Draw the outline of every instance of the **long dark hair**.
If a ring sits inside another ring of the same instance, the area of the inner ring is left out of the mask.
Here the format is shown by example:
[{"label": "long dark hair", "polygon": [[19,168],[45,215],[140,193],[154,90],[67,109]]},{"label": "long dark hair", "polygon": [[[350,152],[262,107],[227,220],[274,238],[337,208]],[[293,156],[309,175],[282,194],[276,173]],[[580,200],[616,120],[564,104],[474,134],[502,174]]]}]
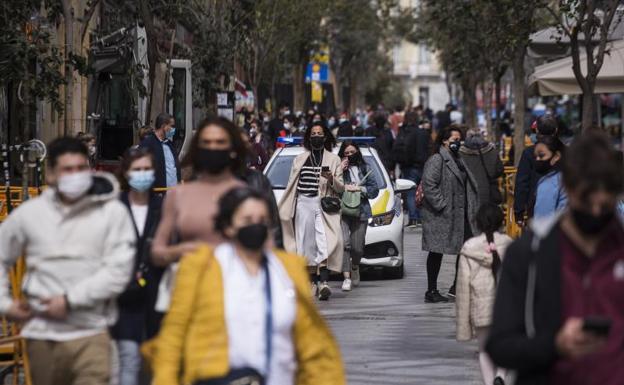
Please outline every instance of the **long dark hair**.
[{"label": "long dark hair", "polygon": [[357,150],[356,154],[355,155],[355,165],[359,167],[361,167],[365,164],[361,151],[359,147],[354,141],[350,140],[345,140],[344,143],[343,141],[339,150],[338,155],[341,159],[344,157],[344,153],[347,147],[352,146]]},{"label": "long dark hair", "polygon": [[546,146],[551,153],[552,151],[553,157],[559,151],[560,157],[558,163],[562,164],[562,160],[564,159],[566,147],[564,143],[561,140],[554,136],[541,136],[536,144],[542,144]]},{"label": "long dark hair", "polygon": [[461,139],[463,141],[465,137],[464,133],[465,131],[465,127],[455,124],[453,124],[447,127],[437,136],[435,144],[435,153],[439,153],[440,149],[443,145],[443,141],[449,140],[453,132],[457,132],[460,133]]},{"label": "long dark hair", "polygon": [[327,126],[324,122],[314,121],[308,128],[304,134],[303,143],[304,146],[307,150],[312,151],[311,142],[310,140],[311,136],[312,128],[318,126],[322,127],[324,134],[325,140],[324,147],[326,150],[331,152],[333,148],[336,144],[336,139]]},{"label": "long dark hair", "polygon": [[[504,220],[504,216],[499,206],[492,203],[485,203],[478,210],[476,218],[476,223],[477,229],[481,231],[485,234],[488,244],[494,243],[494,233],[500,230]],[[495,280],[497,279],[499,270],[501,265],[501,259],[497,250],[492,250],[493,261],[492,264],[492,273]]]},{"label": "long dark hair", "polygon": [[127,174],[130,168],[135,161],[144,157],[149,157],[151,161],[153,168],[154,164],[154,158],[152,153],[146,148],[135,148],[131,147],[125,151],[120,163],[116,176],[120,183],[121,191],[129,191],[130,188],[126,174]]},{"label": "long dark hair", "polygon": [[182,166],[186,167],[189,166],[193,169],[193,173],[196,174],[195,165],[197,164],[200,138],[203,130],[212,125],[218,126],[227,132],[231,143],[231,151],[237,155],[232,159],[231,170],[234,174],[239,174],[243,172],[246,166],[246,162],[248,154],[248,147],[242,137],[241,132],[235,124],[226,118],[215,116],[209,116],[202,121],[197,128],[196,132],[191,141],[189,150],[182,162]]}]

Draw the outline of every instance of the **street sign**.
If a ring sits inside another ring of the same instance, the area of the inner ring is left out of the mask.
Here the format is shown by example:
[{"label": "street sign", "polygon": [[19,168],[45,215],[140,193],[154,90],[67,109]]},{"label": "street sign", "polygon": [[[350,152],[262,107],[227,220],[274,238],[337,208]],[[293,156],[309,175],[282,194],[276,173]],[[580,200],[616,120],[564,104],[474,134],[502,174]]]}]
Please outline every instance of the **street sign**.
[{"label": "street sign", "polygon": [[323,100],[323,92],[322,83],[321,83],[317,81],[312,81],[311,84],[311,101],[314,103],[321,103]]},{"label": "street sign", "polygon": [[314,82],[314,81],[318,82],[325,83],[329,82],[329,65],[325,63],[310,62],[307,66],[305,78],[306,83]]}]

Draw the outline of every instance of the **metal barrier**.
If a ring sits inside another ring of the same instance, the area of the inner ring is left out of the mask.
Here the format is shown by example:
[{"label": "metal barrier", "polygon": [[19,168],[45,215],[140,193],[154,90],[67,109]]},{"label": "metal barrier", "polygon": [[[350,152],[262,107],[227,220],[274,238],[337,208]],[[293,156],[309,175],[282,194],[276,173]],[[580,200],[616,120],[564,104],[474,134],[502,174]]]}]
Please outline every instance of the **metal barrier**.
[{"label": "metal barrier", "polygon": [[522,233],[522,229],[516,222],[515,216],[513,208],[514,204],[514,196],[515,178],[518,170],[514,167],[505,167],[504,172],[504,177],[502,181],[504,194],[503,206],[505,217],[505,230],[506,234],[513,238],[519,237]]}]

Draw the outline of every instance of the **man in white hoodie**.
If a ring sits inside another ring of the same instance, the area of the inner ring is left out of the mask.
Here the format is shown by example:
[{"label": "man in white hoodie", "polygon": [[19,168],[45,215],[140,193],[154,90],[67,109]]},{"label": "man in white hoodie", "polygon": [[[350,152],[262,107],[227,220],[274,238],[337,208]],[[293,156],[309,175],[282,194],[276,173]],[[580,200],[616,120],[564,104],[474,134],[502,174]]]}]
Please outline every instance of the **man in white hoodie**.
[{"label": "man in white hoodie", "polygon": [[[136,236],[128,210],[117,200],[118,186],[114,176],[104,173],[92,173],[89,168],[88,149],[76,138],[58,138],[48,146],[47,188],[41,196],[23,203],[0,225],[0,312],[16,322],[25,322],[21,335],[26,338],[33,385],[108,385],[110,373],[110,347],[108,328],[116,318],[115,299],[125,288],[131,277]],[[9,291],[8,270],[22,254],[26,257],[27,271],[23,284],[25,300],[13,299]]]}]

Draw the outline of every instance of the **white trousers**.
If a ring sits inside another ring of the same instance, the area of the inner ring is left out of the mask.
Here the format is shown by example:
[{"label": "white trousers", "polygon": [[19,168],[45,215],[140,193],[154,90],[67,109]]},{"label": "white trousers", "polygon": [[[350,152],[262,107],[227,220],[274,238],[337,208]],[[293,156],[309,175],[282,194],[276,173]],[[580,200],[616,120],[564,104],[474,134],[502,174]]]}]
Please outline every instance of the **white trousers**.
[{"label": "white trousers", "polygon": [[302,195],[298,195],[297,199],[295,221],[295,233],[297,253],[300,255],[305,256],[308,262],[308,266],[318,266],[328,259],[327,242],[322,215],[323,215],[319,197],[309,197]]}]

